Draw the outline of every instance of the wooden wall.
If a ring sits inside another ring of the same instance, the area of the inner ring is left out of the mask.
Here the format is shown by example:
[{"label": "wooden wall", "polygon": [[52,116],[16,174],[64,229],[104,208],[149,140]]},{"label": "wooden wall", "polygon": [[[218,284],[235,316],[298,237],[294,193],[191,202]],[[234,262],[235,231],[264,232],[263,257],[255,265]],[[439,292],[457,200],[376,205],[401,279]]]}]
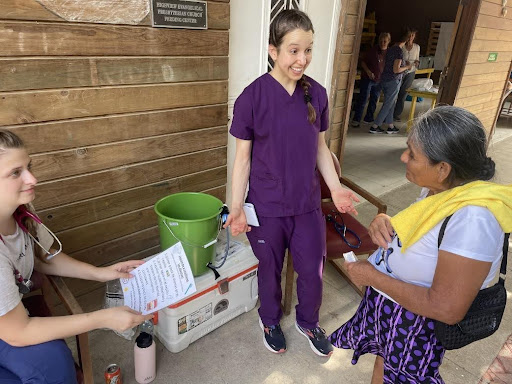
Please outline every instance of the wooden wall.
[{"label": "wooden wall", "polygon": [[336,44],[336,53],[334,64],[333,77],[330,98],[331,113],[329,134],[328,132],[329,148],[342,159],[344,141],[343,138],[346,133],[347,126],[346,122],[349,117],[352,98],[352,94],[351,90],[355,79],[357,60],[361,35],[361,27],[359,24],[360,12],[364,13],[364,8],[366,5],[366,0],[342,0],[341,10],[338,34]]},{"label": "wooden wall", "polygon": [[[180,191],[206,191],[224,200],[225,196],[226,173],[229,0],[208,1],[208,30],[151,28],[149,15],[136,24],[106,24],[99,16],[97,22],[71,22],[33,0],[0,0],[0,127],[12,130],[23,138],[32,157],[33,171],[37,179],[35,206],[45,223],[54,230],[63,242],[65,251],[76,258],[99,266],[125,259],[146,257],[160,250],[154,203],[163,196]],[[69,281],[72,291],[83,298],[102,295],[103,284]],[[120,6],[118,1],[112,0],[111,13]],[[52,2],[65,6],[66,0]]]},{"label": "wooden wall", "polygon": [[[505,17],[501,17],[501,0],[482,0],[476,27],[462,79],[454,104],[475,113],[483,123],[487,130],[491,131],[501,104],[501,99],[508,76],[512,58],[512,12],[511,8]],[[498,52],[497,62],[486,62],[490,52]]]}]

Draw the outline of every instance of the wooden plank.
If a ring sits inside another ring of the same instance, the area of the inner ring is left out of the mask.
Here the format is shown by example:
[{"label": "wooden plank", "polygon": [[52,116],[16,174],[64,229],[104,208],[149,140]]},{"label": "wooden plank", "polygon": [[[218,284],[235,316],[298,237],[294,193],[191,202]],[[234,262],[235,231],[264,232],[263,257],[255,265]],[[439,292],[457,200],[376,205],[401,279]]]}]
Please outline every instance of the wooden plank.
[{"label": "wooden plank", "polygon": [[474,75],[494,73],[500,73],[507,72],[510,67],[510,62],[487,62],[489,63],[467,64],[464,70],[464,76],[469,76]]},{"label": "wooden plank", "polygon": [[[58,235],[63,245],[65,251],[71,253],[93,246],[133,233],[152,227],[157,222],[157,218],[152,206],[147,208],[142,209],[90,224],[59,232]],[[225,185],[206,192],[224,200],[225,198]]]},{"label": "wooden plank", "polygon": [[470,52],[512,52],[512,42],[505,42],[497,40],[473,40],[470,47]]},{"label": "wooden plank", "polygon": [[214,29],[229,30],[230,26],[230,7],[229,0],[219,0],[224,2],[222,3],[212,1],[208,1],[207,9],[208,25],[208,29]]},{"label": "wooden plank", "polygon": [[341,123],[343,118],[343,114],[345,110],[345,108],[343,107],[337,107],[335,108],[334,108],[332,116],[332,123],[334,124]]},{"label": "wooden plank", "polygon": [[354,15],[358,15],[359,11],[359,5],[361,0],[350,0],[348,5],[347,8],[347,14]]},{"label": "wooden plank", "polygon": [[147,249],[159,246],[159,229],[155,221],[155,226],[119,238],[76,252],[69,254],[74,258],[96,266],[109,265],[116,260],[127,257],[132,258],[134,254],[141,252]]},{"label": "wooden plank", "polygon": [[120,26],[97,24],[77,24],[22,22],[0,22],[0,56],[120,56],[228,56],[228,31],[202,30],[189,30],[143,27]]},{"label": "wooden plank", "polygon": [[483,14],[479,14],[477,21],[477,27],[481,27],[490,28],[496,29],[504,31],[512,31],[512,19],[507,18],[503,18],[499,15],[493,16]]},{"label": "wooden plank", "polygon": [[480,95],[487,93],[491,93],[498,89],[503,88],[504,84],[504,81],[500,82],[496,82],[471,86],[463,87],[461,86],[457,95],[458,98],[463,98]]},{"label": "wooden plank", "polygon": [[45,7],[35,0],[0,0],[0,8],[2,11],[0,19],[7,20],[26,20],[49,21],[62,21],[63,19],[49,11]]},{"label": "wooden plank", "polygon": [[123,236],[151,227],[158,221],[154,209],[149,207],[135,211],[98,222],[64,231],[57,234],[63,245],[65,252],[72,253]]},{"label": "wooden plank", "polygon": [[476,115],[479,120],[482,121],[486,121],[486,120],[495,118],[497,111],[498,111],[499,103],[496,103],[495,107],[494,109],[490,109],[478,112]]},{"label": "wooden plank", "polygon": [[208,128],[194,131],[153,137],[105,145],[100,145],[80,148],[75,150],[69,150],[33,155],[31,159],[34,174],[38,180],[43,181],[71,176],[114,168],[145,161],[149,161],[172,156],[225,146],[227,142],[227,127]]},{"label": "wooden plank", "polygon": [[[489,52],[470,52],[468,56],[467,64],[484,63],[486,63],[488,58]],[[497,61],[495,62],[510,62],[512,59],[512,51],[508,52],[500,52],[497,57]]]},{"label": "wooden plank", "polygon": [[491,101],[501,99],[502,90],[496,92],[478,95],[469,97],[461,98],[457,98],[454,105],[464,108],[474,105],[479,104],[485,103]]},{"label": "wooden plank", "polygon": [[94,88],[85,88],[50,91],[16,92],[2,93],[0,101],[0,126],[4,125],[21,124],[73,118],[156,110],[212,104],[227,103],[227,80],[215,82],[181,83],[173,84]]},{"label": "wooden plank", "polygon": [[341,90],[336,92],[336,101],[334,106],[337,107],[341,107],[345,105],[346,101],[347,91],[345,90]]},{"label": "wooden plank", "polygon": [[[34,0],[0,0],[0,8],[2,12],[0,19],[9,20],[32,21],[67,21],[63,18],[47,9],[38,2]],[[225,30],[229,29],[230,13],[229,0],[219,0],[215,1],[208,1],[208,10],[207,14],[208,20],[208,28]],[[151,26],[151,18],[149,14],[137,25],[144,25]],[[102,19],[96,20],[74,20],[77,21],[85,21],[91,23],[108,23],[108,21],[101,21]],[[113,24],[124,24],[126,23],[116,22]],[[133,22],[128,22],[128,24],[133,24]]]},{"label": "wooden plank", "polygon": [[340,57],[339,61],[338,70],[343,72],[347,72],[350,70],[350,66],[352,58],[352,55],[350,54],[341,54]]},{"label": "wooden plank", "polygon": [[330,139],[333,140],[341,138],[341,131],[343,126],[343,122],[339,122],[341,123],[332,124],[330,128],[331,132]]},{"label": "wooden plank", "polygon": [[508,32],[504,32],[504,31],[491,28],[476,27],[475,30],[474,39],[483,40],[495,40],[508,41],[512,41],[512,33]]},{"label": "wooden plank", "polygon": [[35,208],[39,210],[83,200],[140,186],[185,175],[191,173],[225,165],[227,161],[227,155],[226,146],[215,149],[194,153],[126,166],[101,172],[83,175],[76,177],[62,179],[50,182],[44,182],[37,185],[37,197],[35,201]]},{"label": "wooden plank", "polygon": [[506,77],[501,73],[491,73],[487,74],[484,74],[468,76],[463,76],[460,87],[472,86],[482,84],[486,84],[491,82],[495,82],[504,81]]},{"label": "wooden plank", "polygon": [[491,100],[487,102],[470,106],[465,107],[465,109],[475,114],[481,111],[483,111],[491,109],[496,109],[496,103],[501,101],[502,100],[498,100],[494,99],[496,100]]},{"label": "wooden plank", "polygon": [[11,91],[37,89],[47,89],[115,85],[166,83],[201,81],[212,80],[228,80],[228,57],[196,57],[184,58],[180,57],[168,58],[155,58],[151,57],[137,58],[113,58],[93,57],[91,58],[80,58],[50,59],[42,58],[20,59],[0,59],[0,91]]},{"label": "wooden plank", "polygon": [[349,85],[348,82],[349,72],[340,72],[338,75],[337,89],[340,90],[345,90],[347,89]]},{"label": "wooden plank", "polygon": [[[33,154],[37,153],[109,143],[119,141],[130,140],[159,135],[183,132],[204,128],[225,125],[228,119],[226,103],[217,105],[149,112],[72,120],[68,120],[46,123],[30,124],[5,127],[16,133],[22,138],[29,153]],[[45,145],[41,146],[44,141]]]},{"label": "wooden plank", "polygon": [[158,200],[170,194],[185,191],[198,192],[226,184],[227,170],[225,166],[168,180],[163,180],[157,183],[152,184],[107,195],[94,199],[82,201],[76,203],[38,211],[39,215],[54,232],[60,231],[83,225],[153,205]]},{"label": "wooden plank", "polygon": [[334,153],[339,153],[339,152],[341,148],[341,139],[332,139],[329,143],[329,149]]},{"label": "wooden plank", "polygon": [[342,49],[342,53],[352,53],[354,49],[354,47],[355,35],[345,35],[343,36]]},{"label": "wooden plank", "polygon": [[356,28],[359,16],[357,15],[347,15],[345,19],[344,33],[347,35],[354,35],[356,32]]},{"label": "wooden plank", "polygon": [[501,2],[499,3],[495,3],[487,1],[482,1],[480,9],[480,14],[491,16],[498,17],[501,19],[512,19],[512,14],[508,13],[507,14],[506,16],[502,16],[502,6]]}]

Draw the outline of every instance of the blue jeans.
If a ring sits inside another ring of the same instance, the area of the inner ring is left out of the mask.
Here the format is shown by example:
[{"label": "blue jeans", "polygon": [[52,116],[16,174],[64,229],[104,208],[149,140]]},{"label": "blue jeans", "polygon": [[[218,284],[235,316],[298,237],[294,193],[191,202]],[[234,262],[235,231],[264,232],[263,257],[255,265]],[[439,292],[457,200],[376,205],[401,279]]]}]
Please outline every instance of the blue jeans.
[{"label": "blue jeans", "polygon": [[384,94],[384,102],[374,123],[375,125],[380,126],[382,123],[391,124],[393,123],[393,114],[397,98],[401,83],[401,79],[395,79],[393,80],[381,82],[381,86]]},{"label": "blue jeans", "polygon": [[380,84],[367,78],[362,78],[360,82],[360,92],[356,104],[354,108],[354,112],[353,121],[360,122],[366,103],[368,99],[368,93],[370,96],[369,101],[364,121],[369,122],[373,122],[377,102],[379,98],[381,92],[381,88]]},{"label": "blue jeans", "polygon": [[411,87],[413,81],[415,77],[415,72],[411,72],[403,76],[402,81],[397,98],[396,105],[394,109],[394,115],[393,113],[394,118],[399,118],[403,111],[405,101],[407,94],[406,90]]},{"label": "blue jeans", "polygon": [[0,383],[18,384],[25,383],[54,383],[71,384],[76,383],[76,372],[74,366],[74,361],[71,352],[63,340],[56,340],[25,347],[13,347],[0,339]]}]

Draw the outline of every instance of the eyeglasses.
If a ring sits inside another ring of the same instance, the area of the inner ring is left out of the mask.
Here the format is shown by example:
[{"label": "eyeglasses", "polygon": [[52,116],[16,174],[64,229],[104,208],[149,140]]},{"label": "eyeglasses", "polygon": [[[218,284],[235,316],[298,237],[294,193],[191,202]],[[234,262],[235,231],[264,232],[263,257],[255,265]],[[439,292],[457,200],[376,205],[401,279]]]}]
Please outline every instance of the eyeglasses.
[{"label": "eyeglasses", "polygon": [[[332,222],[334,227],[336,231],[341,237],[346,244],[351,248],[356,249],[360,248],[362,242],[359,236],[352,230],[347,227],[344,222],[342,215],[333,209],[326,217],[327,222]],[[355,238],[355,241],[350,242],[347,238],[347,235],[350,235],[350,237]]]}]

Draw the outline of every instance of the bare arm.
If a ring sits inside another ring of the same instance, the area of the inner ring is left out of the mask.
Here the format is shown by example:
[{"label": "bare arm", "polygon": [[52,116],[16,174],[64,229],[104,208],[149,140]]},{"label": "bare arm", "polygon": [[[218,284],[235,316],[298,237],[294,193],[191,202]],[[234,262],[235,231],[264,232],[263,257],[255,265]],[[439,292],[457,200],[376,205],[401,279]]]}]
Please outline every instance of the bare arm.
[{"label": "bare arm", "polygon": [[430,288],[421,287],[392,278],[378,271],[368,261],[363,261],[346,264],[347,272],[356,284],[363,285],[370,285],[392,297],[401,305],[411,312],[450,324],[454,324],[460,321],[465,315],[490,270],[491,263],[475,260],[444,251],[439,251],[438,261],[432,285]]},{"label": "bare arm", "polygon": [[406,71],[412,68],[412,64],[410,63],[404,67],[401,67],[402,59],[396,59],[393,64],[393,72],[396,74],[398,74]]},{"label": "bare arm", "polygon": [[337,209],[343,213],[348,212],[358,214],[353,205],[353,201],[358,202],[359,200],[354,193],[347,189],[343,188],[339,180],[339,177],[334,166],[331,152],[327,146],[325,140],[325,132],[320,132],[318,142],[317,165],[318,169],[327,185],[328,186]]},{"label": "bare arm", "polygon": [[231,231],[234,236],[244,232],[250,231],[243,209],[243,204],[248,183],[251,165],[251,157],[252,141],[239,139],[237,137],[236,142],[236,151],[232,174],[232,199],[230,213],[224,226],[224,229],[231,225]]},{"label": "bare arm", "polygon": [[141,323],[145,320],[153,317],[153,315],[142,315],[127,307],[118,307],[82,314],[66,316],[50,317],[29,317],[21,301],[15,308],[6,314],[0,317],[0,338],[9,344],[18,347],[38,344],[49,341],[68,337],[93,330],[99,328],[108,328],[121,331],[131,328]]},{"label": "bare arm", "polygon": [[45,263],[36,258],[34,260],[34,269],[39,272],[49,275],[78,278],[103,282],[120,278],[128,278],[132,276],[128,273],[145,262],[138,260],[133,260],[121,262],[107,267],[96,267],[92,265],[75,259],[62,252]]}]

